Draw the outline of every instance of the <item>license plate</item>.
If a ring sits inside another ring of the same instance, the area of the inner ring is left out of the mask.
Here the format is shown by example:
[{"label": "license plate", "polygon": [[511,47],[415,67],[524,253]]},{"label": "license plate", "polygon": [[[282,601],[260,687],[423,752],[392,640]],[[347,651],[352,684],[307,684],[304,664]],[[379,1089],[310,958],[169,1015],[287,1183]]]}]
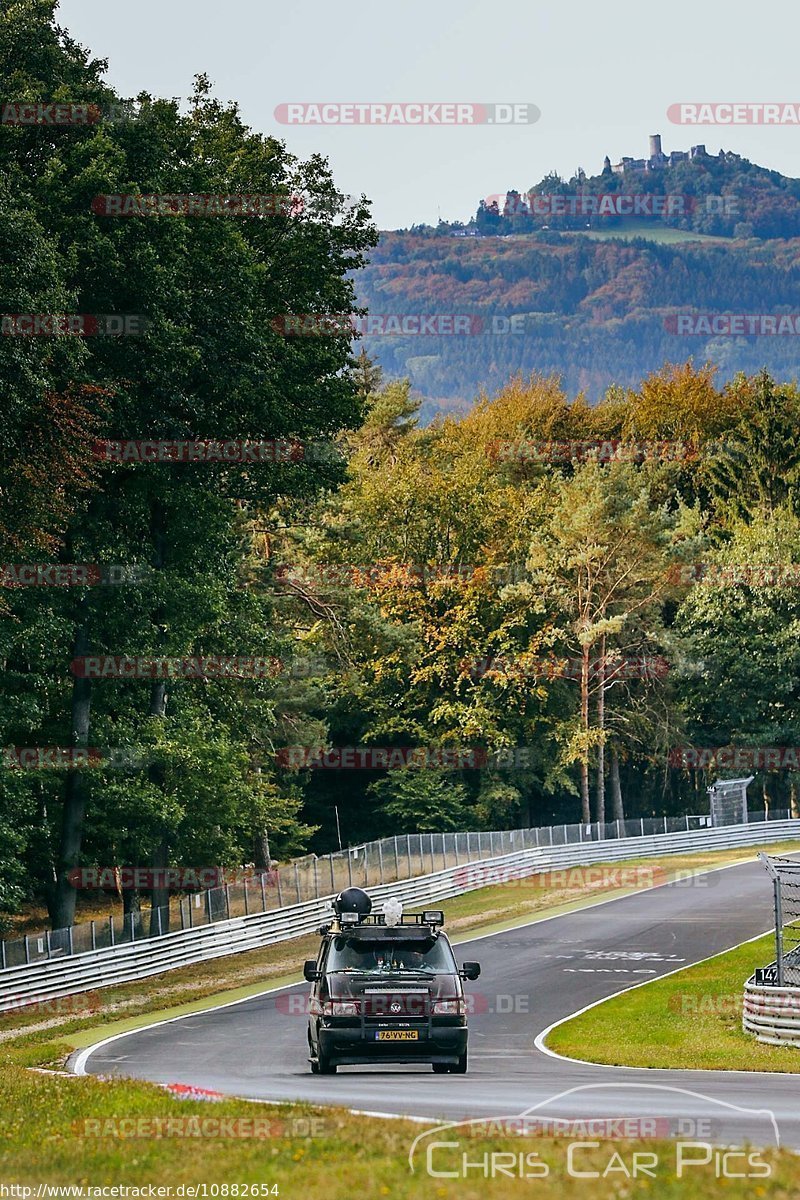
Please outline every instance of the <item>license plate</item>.
[{"label": "license plate", "polygon": [[375,1033],[376,1040],[385,1041],[413,1041],[419,1039],[419,1030],[382,1030]]}]

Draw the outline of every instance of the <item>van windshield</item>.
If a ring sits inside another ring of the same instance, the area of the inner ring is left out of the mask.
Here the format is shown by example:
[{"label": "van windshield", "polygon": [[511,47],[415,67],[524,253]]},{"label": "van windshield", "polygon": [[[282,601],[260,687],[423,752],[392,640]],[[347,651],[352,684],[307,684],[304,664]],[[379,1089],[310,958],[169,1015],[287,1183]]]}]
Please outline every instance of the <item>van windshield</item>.
[{"label": "van windshield", "polygon": [[455,974],[457,969],[449,944],[441,939],[402,943],[383,940],[373,942],[342,936],[333,938],[329,951],[326,970],[332,972],[385,973],[389,971]]}]

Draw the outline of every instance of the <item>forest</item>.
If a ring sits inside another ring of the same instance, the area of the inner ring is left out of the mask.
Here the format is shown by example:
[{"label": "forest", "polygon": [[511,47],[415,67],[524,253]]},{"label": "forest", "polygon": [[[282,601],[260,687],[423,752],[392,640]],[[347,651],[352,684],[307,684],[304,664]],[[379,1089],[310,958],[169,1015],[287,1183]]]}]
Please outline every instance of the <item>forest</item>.
[{"label": "forest", "polygon": [[[69,879],[78,868],[260,865],[396,832],[490,829],[702,811],[708,784],[733,752],[757,762],[757,800],[779,809],[797,806],[793,759],[800,676],[796,571],[800,542],[800,394],[785,370],[721,371],[664,348],[645,312],[650,306],[755,304],[779,257],[775,305],[792,305],[797,281],[790,244],[682,251],[663,246],[500,244],[491,263],[473,246],[393,234],[380,242],[366,202],[341,195],[323,158],[294,159],[281,141],[255,134],[199,75],[190,107],[139,95],[134,118],[61,127],[0,125],[0,268],[8,318],[0,344],[0,914],[42,904],[56,929],[74,922],[78,897]],[[364,313],[358,299],[383,270],[384,294],[370,309],[386,313],[404,295],[436,312],[479,292],[488,312],[541,308],[541,336],[494,338],[497,346],[526,345],[531,369],[519,370],[510,349],[485,369],[478,337],[465,339],[484,387],[473,392],[444,360],[429,367],[462,399],[464,412],[433,413],[400,363],[386,372],[358,339],[292,334],[302,314]],[[104,68],[53,24],[51,3],[41,0],[0,14],[0,67],[20,99],[41,94],[107,111],[123,101],[103,80]],[[119,220],[102,196],[272,196],[257,214],[191,215],[150,203]],[[607,331],[616,324],[650,330],[649,369],[638,374]],[[592,404],[576,371],[613,379]],[[555,370],[548,344],[569,354],[582,345],[572,373]],[[580,309],[588,322],[563,339],[563,313]],[[580,331],[596,323],[603,349]]]}]

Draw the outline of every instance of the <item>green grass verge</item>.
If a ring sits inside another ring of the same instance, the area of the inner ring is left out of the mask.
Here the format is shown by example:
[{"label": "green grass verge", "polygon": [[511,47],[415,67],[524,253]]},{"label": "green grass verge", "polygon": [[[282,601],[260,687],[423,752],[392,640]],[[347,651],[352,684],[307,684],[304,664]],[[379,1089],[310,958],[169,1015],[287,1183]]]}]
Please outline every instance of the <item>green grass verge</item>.
[{"label": "green grass verge", "polygon": [[769,935],[611,998],[553,1030],[547,1039],[548,1047],[561,1054],[598,1063],[654,1068],[800,1072],[800,1047],[764,1045],[741,1029],[743,984],[756,968],[774,959],[774,938]]},{"label": "green grass verge", "polygon": [[662,244],[677,244],[689,242],[720,243],[731,243],[732,238],[709,235],[659,224],[646,218],[628,218],[621,221],[619,225],[609,229],[593,229],[570,231],[588,239],[602,241],[619,239],[623,240],[642,239]]},{"label": "green grass verge", "polygon": [[[356,1117],[344,1111],[299,1104],[271,1106],[229,1099],[215,1104],[177,1099],[154,1085],[134,1081],[68,1077],[24,1068],[61,1067],[72,1050],[133,1026],[296,981],[298,964],[314,953],[318,940],[312,936],[101,991],[75,1001],[73,1012],[17,1013],[0,1018],[0,1182],[78,1184],[88,1185],[277,1184],[280,1196],[314,1200],[380,1196],[485,1199],[487,1190],[502,1200],[519,1195],[521,1179],[507,1177],[448,1180],[408,1172],[407,1151],[421,1124]],[[447,924],[455,940],[551,916],[637,889],[603,886],[595,872],[581,885],[581,876],[571,872],[548,881],[509,881],[446,902]],[[593,1198],[625,1196],[652,1195],[700,1200],[720,1194],[712,1166],[680,1181],[674,1175],[675,1146],[670,1143],[636,1143],[638,1152],[650,1149],[658,1155],[658,1179],[626,1180],[619,1170],[591,1182]],[[541,1141],[525,1143],[496,1136],[468,1139],[469,1159],[480,1159],[484,1151],[537,1151],[551,1169],[547,1178],[535,1180],[537,1196],[586,1197],[586,1180],[568,1176],[564,1143]],[[797,1165],[791,1155],[771,1158],[772,1175],[761,1181],[731,1181],[725,1185],[726,1196],[788,1196]],[[680,870],[706,868],[754,858],[755,847],[738,852],[673,857],[651,861],[657,882]],[[581,1158],[582,1169],[603,1171],[615,1151],[630,1164],[632,1148],[614,1141]],[[245,1120],[235,1136],[196,1136],[203,1118]],[[131,1136],[133,1118],[149,1121],[149,1136]],[[167,1122],[176,1117],[191,1118],[179,1136]],[[647,867],[644,858],[624,864]],[[773,851],[797,848],[790,843]]]}]

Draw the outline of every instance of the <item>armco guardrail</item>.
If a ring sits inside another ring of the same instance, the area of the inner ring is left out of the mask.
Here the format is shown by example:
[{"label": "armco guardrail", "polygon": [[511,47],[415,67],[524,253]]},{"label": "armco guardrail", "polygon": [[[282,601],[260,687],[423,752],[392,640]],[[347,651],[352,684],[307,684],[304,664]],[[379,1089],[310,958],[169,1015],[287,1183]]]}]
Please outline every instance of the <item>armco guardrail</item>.
[{"label": "armco guardrail", "polygon": [[[111,912],[106,920],[83,921],[65,928],[35,930],[19,938],[0,941],[0,970],[84,953],[181,930],[320,899],[349,886],[369,888],[461,866],[465,862],[494,858],[534,848],[688,831],[712,825],[710,814],[646,817],[623,821],[521,828],[496,831],[421,833],[392,836],[321,856],[311,855],[258,872],[243,870],[239,878],[220,878],[220,884],[182,896],[176,891],[167,905],[139,912],[135,906],[123,917]],[[77,869],[75,887],[102,886],[98,877],[110,878],[112,887],[123,886],[113,870]],[[787,819],[792,813],[769,813],[771,820]],[[750,819],[766,820],[766,811]],[[211,868],[211,875],[221,875],[217,868]]]},{"label": "armco guardrail", "polygon": [[[0,972],[0,1012],[129,981],[147,978],[179,967],[261,947],[312,932],[330,909],[333,894],[312,901],[168,934],[155,938],[63,958],[13,967]],[[664,855],[765,844],[800,837],[800,819],[773,822],[550,847],[538,847],[470,863],[397,882],[367,889],[377,905],[390,895],[412,905],[444,900],[507,878],[521,878],[554,869]]]},{"label": "armco guardrail", "polygon": [[751,979],[745,984],[743,1008],[743,1029],[762,1042],[778,1045],[791,1044],[800,1046],[800,987],[784,987],[757,984]]}]

